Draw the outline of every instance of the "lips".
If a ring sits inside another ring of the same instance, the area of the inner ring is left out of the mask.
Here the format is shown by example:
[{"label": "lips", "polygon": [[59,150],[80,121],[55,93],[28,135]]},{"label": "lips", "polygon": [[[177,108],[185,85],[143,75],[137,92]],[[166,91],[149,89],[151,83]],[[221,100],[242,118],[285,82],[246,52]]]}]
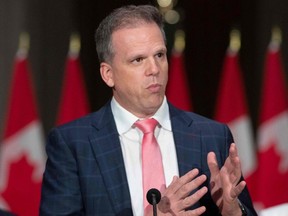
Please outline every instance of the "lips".
[{"label": "lips", "polygon": [[156,93],[160,91],[161,87],[161,85],[159,84],[152,84],[148,86],[147,89],[153,93]]}]

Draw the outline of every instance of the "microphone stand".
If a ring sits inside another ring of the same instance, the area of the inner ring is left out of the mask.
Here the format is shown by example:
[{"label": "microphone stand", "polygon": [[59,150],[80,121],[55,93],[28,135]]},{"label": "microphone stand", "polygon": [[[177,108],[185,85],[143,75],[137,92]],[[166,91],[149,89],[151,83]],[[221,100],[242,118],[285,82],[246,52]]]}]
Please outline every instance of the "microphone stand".
[{"label": "microphone stand", "polygon": [[157,216],[157,205],[156,196],[153,192],[152,197],[152,201],[153,205],[152,203],[153,207],[153,216]]},{"label": "microphone stand", "polygon": [[147,200],[153,207],[153,216],[157,216],[157,204],[160,202],[161,198],[161,194],[159,190],[157,189],[153,188],[149,190],[146,195]]}]

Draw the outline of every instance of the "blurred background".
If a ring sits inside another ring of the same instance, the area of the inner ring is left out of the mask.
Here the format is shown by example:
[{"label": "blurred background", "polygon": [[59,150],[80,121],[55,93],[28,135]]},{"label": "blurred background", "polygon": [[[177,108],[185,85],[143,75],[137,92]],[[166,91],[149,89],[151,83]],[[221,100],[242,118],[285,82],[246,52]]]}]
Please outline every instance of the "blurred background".
[{"label": "blurred background", "polygon": [[[44,138],[51,128],[61,122],[59,115],[66,75],[67,65],[67,59],[73,51],[71,43],[71,35],[75,33],[79,36],[79,45],[76,41],[76,51],[83,77],[84,91],[87,96],[86,112],[95,111],[107,102],[111,96],[111,91],[100,78],[98,61],[95,49],[94,34],[99,23],[112,9],[127,4],[151,4],[159,7],[165,18],[165,28],[167,37],[168,57],[170,64],[177,64],[173,61],[175,34],[178,30],[182,30],[180,42],[185,40],[185,49],[180,52],[181,56],[185,83],[188,94],[188,100],[192,107],[186,108],[202,115],[228,123],[230,119],[225,117],[217,111],[219,107],[220,89],[225,69],[225,60],[228,54],[228,47],[232,49],[231,40],[231,30],[237,29],[241,47],[236,48],[237,61],[236,65],[240,71],[242,82],[241,88],[246,106],[245,111],[251,122],[251,134],[254,141],[258,135],[259,123],[262,121],[260,117],[262,102],[265,65],[267,64],[267,51],[272,39],[272,29],[276,26],[281,30],[282,42],[278,48],[283,75],[280,80],[287,86],[288,60],[288,1],[284,0],[193,0],[133,0],[107,0],[103,1],[91,0],[63,0],[59,1],[51,0],[40,1],[36,0],[0,0],[0,137],[1,143],[0,160],[8,156],[3,156],[3,148],[5,141],[9,140],[7,121],[12,118],[9,113],[13,79],[13,74],[17,64],[17,52],[21,47],[19,40],[20,34],[27,31],[30,41],[28,50],[26,46],[29,71],[34,93],[38,119],[43,129]],[[0,184],[0,207],[15,212],[22,212],[22,207],[12,207],[8,198],[6,187],[10,177],[2,178],[9,172],[0,165],[2,176]],[[287,194],[275,203],[260,204],[259,208],[269,207],[281,203],[288,202]],[[255,159],[260,144],[253,141],[249,153],[255,151]],[[286,139],[281,148],[283,152],[287,152],[288,144]],[[20,103],[18,107],[20,111],[25,105]],[[288,98],[287,91],[282,93],[286,96],[284,102]],[[34,215],[26,212],[18,215]],[[66,114],[70,108],[66,104]],[[238,98],[233,98],[236,105]],[[175,85],[184,86],[182,82]],[[272,100],[268,103],[277,103]]]}]

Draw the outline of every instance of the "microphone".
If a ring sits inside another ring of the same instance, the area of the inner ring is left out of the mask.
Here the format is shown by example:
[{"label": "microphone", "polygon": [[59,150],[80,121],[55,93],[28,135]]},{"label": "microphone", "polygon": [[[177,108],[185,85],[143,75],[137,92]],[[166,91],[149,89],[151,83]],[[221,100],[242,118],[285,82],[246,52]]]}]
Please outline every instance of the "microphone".
[{"label": "microphone", "polygon": [[151,189],[147,192],[146,197],[147,201],[152,205],[153,205],[153,216],[157,216],[157,210],[156,205],[160,202],[161,198],[161,194],[159,190],[154,188]]}]

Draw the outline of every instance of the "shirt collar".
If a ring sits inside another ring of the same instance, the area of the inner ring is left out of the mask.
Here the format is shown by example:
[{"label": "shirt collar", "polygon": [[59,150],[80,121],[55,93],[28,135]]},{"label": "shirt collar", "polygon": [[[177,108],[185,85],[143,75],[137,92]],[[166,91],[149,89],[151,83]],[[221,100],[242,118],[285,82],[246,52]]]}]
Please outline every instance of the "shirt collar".
[{"label": "shirt collar", "polygon": [[[114,97],[113,97],[111,101],[111,107],[112,111],[116,124],[117,129],[120,135],[128,131],[139,118],[134,115],[125,109],[116,101]],[[164,99],[160,107],[157,111],[151,118],[155,118],[164,129],[171,131],[171,125],[170,121],[169,108],[166,97],[164,97]]]},{"label": "shirt collar", "polygon": [[160,107],[154,115],[153,118],[155,118],[164,129],[171,131],[171,125],[169,112],[169,108],[166,97],[165,96],[161,106]]}]

